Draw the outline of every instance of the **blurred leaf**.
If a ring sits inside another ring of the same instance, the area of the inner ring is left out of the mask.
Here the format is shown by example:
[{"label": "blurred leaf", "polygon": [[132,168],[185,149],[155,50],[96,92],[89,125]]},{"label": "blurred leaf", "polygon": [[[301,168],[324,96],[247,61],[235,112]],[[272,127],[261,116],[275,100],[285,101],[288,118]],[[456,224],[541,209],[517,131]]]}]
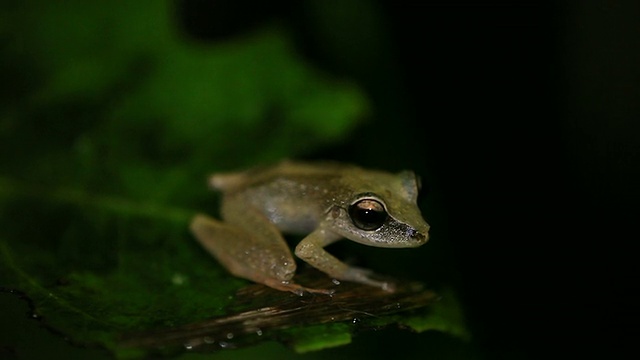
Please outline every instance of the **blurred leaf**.
[{"label": "blurred leaf", "polygon": [[[159,202],[171,201],[182,205],[191,204],[203,195],[192,184],[203,181],[203,174],[217,169],[243,166],[303,154],[344,137],[367,112],[368,104],[360,90],[347,82],[334,79],[310,67],[296,54],[284,30],[273,26],[226,42],[200,43],[179,32],[174,23],[173,1],[140,1],[133,3],[105,1],[88,2],[76,0],[61,5],[45,1],[15,4],[0,10],[0,18],[8,21],[0,29],[0,38],[6,39],[1,73],[15,80],[6,90],[13,100],[0,103],[0,158],[15,175],[56,185],[88,187]],[[24,151],[19,160],[11,155],[18,147]]]}]

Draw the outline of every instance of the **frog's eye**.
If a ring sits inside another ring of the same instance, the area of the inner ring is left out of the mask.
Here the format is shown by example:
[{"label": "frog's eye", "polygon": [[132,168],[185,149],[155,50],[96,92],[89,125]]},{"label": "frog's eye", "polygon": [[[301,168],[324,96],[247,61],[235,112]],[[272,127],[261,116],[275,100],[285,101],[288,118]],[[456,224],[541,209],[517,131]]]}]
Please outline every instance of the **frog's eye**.
[{"label": "frog's eye", "polygon": [[356,202],[349,207],[349,215],[355,226],[363,230],[371,231],[380,228],[386,220],[388,215],[383,205],[379,201],[372,199],[363,199]]}]

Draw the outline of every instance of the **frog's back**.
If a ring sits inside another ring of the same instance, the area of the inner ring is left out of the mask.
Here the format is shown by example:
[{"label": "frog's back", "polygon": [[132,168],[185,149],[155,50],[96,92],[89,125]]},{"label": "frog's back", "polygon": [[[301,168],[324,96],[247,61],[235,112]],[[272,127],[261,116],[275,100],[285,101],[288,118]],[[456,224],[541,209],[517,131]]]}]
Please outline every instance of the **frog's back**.
[{"label": "frog's back", "polygon": [[283,181],[293,183],[297,183],[302,185],[332,181],[340,177],[351,169],[357,168],[355,166],[331,162],[321,162],[315,163],[295,162],[286,160],[272,166],[265,166],[252,168],[248,170],[238,172],[218,173],[212,174],[209,179],[209,186],[224,193],[230,193],[237,192],[275,182]]},{"label": "frog's back", "polygon": [[223,192],[225,201],[242,203],[261,212],[282,231],[300,233],[313,230],[331,206],[342,202],[345,197],[343,193],[350,190],[345,188],[343,178],[350,173],[354,166],[328,162],[324,163],[307,163],[284,161],[271,167],[255,168],[243,172],[233,173],[215,174],[211,176],[210,181],[211,186]]}]

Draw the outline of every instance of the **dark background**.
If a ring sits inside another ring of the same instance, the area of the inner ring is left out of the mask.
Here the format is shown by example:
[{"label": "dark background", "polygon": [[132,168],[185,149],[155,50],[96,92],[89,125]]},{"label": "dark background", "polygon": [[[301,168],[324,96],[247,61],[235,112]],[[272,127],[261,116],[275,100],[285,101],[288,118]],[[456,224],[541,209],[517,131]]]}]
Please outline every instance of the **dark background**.
[{"label": "dark background", "polygon": [[[433,226],[431,247],[452,253],[454,275],[444,275],[459,288],[476,343],[487,358],[515,358],[554,354],[611,355],[633,336],[632,286],[639,280],[632,274],[633,255],[629,248],[636,237],[640,146],[638,126],[640,97],[639,8],[638,2],[481,2],[439,1],[403,2],[385,1],[271,2],[261,5],[255,3],[186,1],[185,23],[192,33],[204,39],[232,36],[268,18],[276,18],[291,26],[303,55],[327,71],[354,79],[364,86],[374,105],[374,116],[346,143],[312,156],[345,160],[386,168],[414,168],[424,176],[427,184],[425,213]],[[192,14],[216,13],[214,7],[227,5],[227,25],[216,28]]]}]

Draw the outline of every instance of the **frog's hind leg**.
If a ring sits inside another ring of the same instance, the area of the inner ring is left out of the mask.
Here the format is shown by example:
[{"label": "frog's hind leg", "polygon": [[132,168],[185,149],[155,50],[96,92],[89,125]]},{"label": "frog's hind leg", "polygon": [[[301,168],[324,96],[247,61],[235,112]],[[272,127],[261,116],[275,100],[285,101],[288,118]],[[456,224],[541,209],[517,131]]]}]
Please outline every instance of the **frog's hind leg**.
[{"label": "frog's hind leg", "polygon": [[283,291],[290,291],[301,296],[304,291],[310,292],[333,293],[329,290],[306,288],[291,281],[297,266],[285,241],[274,226],[260,214],[248,214],[245,208],[243,226],[221,222],[201,214],[196,215],[191,222],[190,229],[202,246],[207,250],[232,274]]}]

